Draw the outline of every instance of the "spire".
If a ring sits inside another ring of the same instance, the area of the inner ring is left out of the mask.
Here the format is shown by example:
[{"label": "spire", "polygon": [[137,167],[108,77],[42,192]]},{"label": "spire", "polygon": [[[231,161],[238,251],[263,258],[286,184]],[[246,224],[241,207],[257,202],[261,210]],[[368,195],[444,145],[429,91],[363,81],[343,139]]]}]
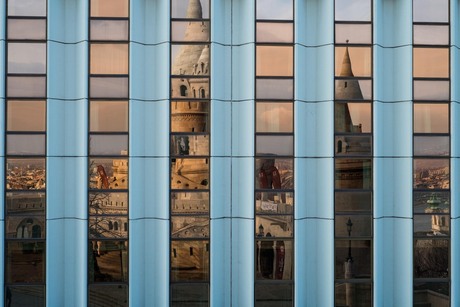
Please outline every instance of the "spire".
[{"label": "spire", "polygon": [[[346,48],[344,57],[342,63],[342,67],[341,71],[340,76],[350,77],[354,77],[351,66],[351,62],[349,53],[348,46]],[[348,39],[347,42],[348,44]]]},{"label": "spire", "polygon": [[186,17],[186,18],[197,19],[201,19],[202,17],[202,8],[200,0],[190,0],[189,3],[187,10]]}]

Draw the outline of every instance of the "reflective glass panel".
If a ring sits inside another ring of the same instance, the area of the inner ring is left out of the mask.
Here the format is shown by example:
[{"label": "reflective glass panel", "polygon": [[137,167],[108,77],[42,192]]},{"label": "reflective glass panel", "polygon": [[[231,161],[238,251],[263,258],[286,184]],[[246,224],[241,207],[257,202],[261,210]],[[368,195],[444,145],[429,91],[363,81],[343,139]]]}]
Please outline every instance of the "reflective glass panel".
[{"label": "reflective glass panel", "polygon": [[335,21],[371,21],[371,0],[335,0]]},{"label": "reflective glass panel", "polygon": [[344,238],[353,237],[371,237],[373,233],[372,230],[372,215],[335,215],[335,236]]},{"label": "reflective glass panel", "polygon": [[91,8],[90,17],[128,17],[129,7],[129,0],[91,0],[90,6]]},{"label": "reflective glass panel", "polygon": [[255,230],[258,238],[261,234],[260,230],[261,230],[263,226],[265,236],[264,238],[276,237],[277,238],[293,238],[293,215],[275,215],[272,214],[268,215],[256,215]]},{"label": "reflective glass panel", "polygon": [[185,0],[171,0],[171,18],[185,18],[192,19],[209,18],[209,0],[200,0],[201,7],[194,10],[192,6],[189,9],[189,1]]},{"label": "reflective glass panel", "polygon": [[335,189],[368,189],[372,188],[372,159],[345,159],[335,159]]},{"label": "reflective glass panel", "polygon": [[262,156],[265,155],[292,156],[294,149],[294,137],[291,135],[285,136],[287,135],[256,135],[256,155]]},{"label": "reflective glass panel", "polygon": [[45,214],[46,196],[44,192],[6,192],[6,213],[11,216],[16,215],[26,215]]},{"label": "reflective glass panel", "polygon": [[7,283],[45,283],[45,243],[33,241],[22,242],[14,241],[6,241],[6,259],[5,268],[6,272],[5,277]]},{"label": "reflective glass panel", "polygon": [[171,142],[170,155],[174,156],[205,155],[209,155],[209,135],[195,135],[191,134],[189,135],[171,135]]},{"label": "reflective glass panel", "polygon": [[7,155],[45,155],[46,146],[45,141],[45,134],[7,134],[6,146],[7,150]]},{"label": "reflective glass panel", "polygon": [[351,78],[349,79],[341,79],[335,79],[335,100],[368,100],[372,99],[372,80],[359,80]]},{"label": "reflective glass panel", "polygon": [[[6,286],[5,300],[5,306],[10,306],[8,302],[11,302],[11,306],[24,306],[45,307],[45,286],[19,286]],[[10,293],[8,296],[8,291]]]},{"label": "reflective glass panel", "polygon": [[209,102],[205,101],[171,101],[171,132],[209,132]]},{"label": "reflective glass panel", "polygon": [[372,192],[362,192],[358,191],[350,192],[346,192],[335,192],[335,209],[336,213],[339,212],[355,212],[371,213],[372,209]]},{"label": "reflective glass panel", "polygon": [[207,214],[209,211],[209,192],[194,192],[177,192],[171,193],[171,214]]},{"label": "reflective glass panel", "polygon": [[450,287],[449,282],[414,282],[414,294],[413,298],[414,302],[414,306],[418,306],[429,303],[430,300],[435,297],[441,304],[445,306],[449,306],[450,302]]},{"label": "reflective glass panel", "polygon": [[449,22],[449,4],[448,0],[413,0],[413,18],[414,22]]},{"label": "reflective glass panel", "polygon": [[173,21],[171,24],[171,29],[172,41],[181,42],[179,41],[196,42],[205,42],[209,41],[209,21],[199,21],[195,22],[185,21]]},{"label": "reflective glass panel", "polygon": [[172,159],[171,168],[171,189],[209,189],[209,159],[205,158],[189,158],[187,159]]},{"label": "reflective glass panel", "polygon": [[344,282],[340,283],[335,283],[335,306],[348,306],[347,303],[353,302],[353,306],[360,307],[369,307],[373,306],[372,287],[372,283],[364,283],[352,282],[347,283]]},{"label": "reflective glass panel", "polygon": [[293,104],[291,103],[260,102],[256,102],[256,132],[293,132]]},{"label": "reflective glass panel", "polygon": [[30,190],[45,189],[45,158],[36,159],[32,159],[24,158],[22,159],[7,159],[7,169],[6,174],[7,184],[5,188],[15,190]]},{"label": "reflective glass panel", "polygon": [[257,0],[256,5],[256,19],[262,19],[283,20],[293,20],[293,0]]},{"label": "reflective glass panel", "polygon": [[128,98],[128,77],[121,77],[117,78],[111,77],[90,77],[90,94],[92,98],[108,98],[106,97],[115,98]]},{"label": "reflective glass panel", "polygon": [[[272,240],[269,236],[262,239],[258,236],[256,243],[256,280],[292,280],[293,270],[293,242],[290,240],[276,240],[274,237]],[[282,285],[278,284],[276,286],[280,287]],[[279,295],[276,299],[280,299]]]},{"label": "reflective glass panel", "polygon": [[180,98],[178,99],[193,98],[198,99],[200,98],[209,99],[209,77],[189,77],[187,78],[171,78],[171,98]]},{"label": "reflective glass panel", "polygon": [[128,286],[124,285],[95,285],[93,284],[88,286],[88,301],[89,307],[97,307],[101,306],[101,301],[104,307],[128,307]]},{"label": "reflective glass panel", "polygon": [[90,131],[95,132],[128,132],[128,101],[90,101]]},{"label": "reflective glass panel", "polygon": [[414,25],[414,44],[431,45],[449,45],[449,26],[445,25]]},{"label": "reflective glass panel", "polygon": [[[44,208],[29,208],[29,210],[21,210],[21,214],[31,214],[29,215],[8,215],[6,218],[6,237],[14,239],[46,239],[46,232],[45,234],[46,226],[44,212]],[[42,215],[37,215],[37,213]]]},{"label": "reflective glass panel", "polygon": [[91,40],[128,40],[128,32],[129,26],[127,20],[90,20],[90,28],[91,26],[90,32]]},{"label": "reflective glass panel", "polygon": [[[210,54],[209,45],[201,44],[184,44],[178,45],[176,44],[171,46],[171,60],[172,58],[171,71],[171,75],[209,75],[209,68]],[[208,39],[208,34],[202,34],[201,40],[203,41]],[[190,84],[190,88],[197,88],[196,84]],[[172,79],[173,91],[177,81],[173,82]],[[190,82],[198,82],[194,79],[190,79]],[[195,95],[189,97],[200,97]],[[210,91],[207,87],[206,92]],[[187,81],[187,79],[181,79],[183,80]]]},{"label": "reflective glass panel", "polygon": [[89,187],[92,189],[128,189],[128,158],[119,157],[117,158],[105,158],[91,159],[89,167]]},{"label": "reflective glass panel", "polygon": [[414,176],[414,189],[449,189],[450,185],[450,168],[449,159],[414,159],[413,178]]},{"label": "reflective glass panel", "polygon": [[256,213],[259,214],[263,213],[268,214],[293,214],[294,194],[293,192],[256,192]]},{"label": "reflective glass panel", "polygon": [[414,133],[449,133],[449,104],[420,104],[414,103]]},{"label": "reflective glass panel", "polygon": [[8,33],[7,35],[8,39],[23,39],[46,40],[46,19],[8,19]]},{"label": "reflective glass panel", "polygon": [[209,241],[205,240],[185,241],[172,240],[171,243],[171,281],[205,281],[209,280]]},{"label": "reflective glass panel", "polygon": [[7,79],[7,93],[9,97],[46,97],[46,77],[37,77],[15,76],[8,76]]},{"label": "reflective glass panel", "polygon": [[449,240],[433,239],[414,239],[414,278],[449,278]]},{"label": "reflective glass panel", "polygon": [[38,101],[16,100],[7,100],[7,131],[45,131],[46,111],[46,105],[45,101]]},{"label": "reflective glass panel", "polygon": [[372,28],[370,24],[335,24],[335,42],[338,44],[343,44],[347,43],[354,44],[371,44],[372,40],[372,34],[371,30]]},{"label": "reflective glass panel", "polygon": [[256,76],[293,76],[293,46],[256,46]]},{"label": "reflective glass panel", "polygon": [[93,239],[97,239],[106,238],[113,239],[128,238],[128,218],[125,216],[96,216],[89,218],[89,228],[88,232],[89,238]]},{"label": "reflective glass panel", "polygon": [[348,133],[372,133],[372,108],[370,103],[345,103],[335,102],[335,132]]},{"label": "reflective glass panel", "polygon": [[42,74],[46,73],[46,43],[8,43],[8,73],[19,73],[38,74]]},{"label": "reflective glass panel", "polygon": [[293,79],[256,79],[256,99],[293,99]]},{"label": "reflective glass panel", "polygon": [[120,155],[124,156],[128,154],[128,134],[120,135],[108,135],[92,134],[89,138],[89,143],[90,155]]},{"label": "reflective glass panel", "polygon": [[450,192],[445,192],[438,191],[434,192],[414,192],[413,197],[414,213],[430,213],[434,211],[439,211],[443,213],[449,213],[450,209]]},{"label": "reflective glass panel", "polygon": [[353,267],[354,279],[371,279],[372,267],[371,263],[372,255],[372,241],[368,240],[352,240],[345,239],[341,240],[335,240],[335,279],[345,279],[347,278],[345,273],[349,265],[349,259],[351,258]]},{"label": "reflective glass panel", "polygon": [[255,284],[255,307],[261,307],[265,306],[268,307],[289,307],[293,306],[293,288],[292,284],[277,284],[263,283]]},{"label": "reflective glass panel", "polygon": [[255,174],[255,189],[294,189],[293,163],[293,159],[279,159],[271,158],[267,157],[267,158],[256,159]]},{"label": "reflective glass panel", "polygon": [[128,74],[128,44],[91,44],[91,48],[90,52],[91,56],[91,63],[90,74]]},{"label": "reflective glass panel", "polygon": [[354,76],[357,77],[370,77],[372,72],[372,56],[370,47],[335,47],[335,76],[350,77]]},{"label": "reflective glass panel", "polygon": [[449,78],[449,48],[413,48],[414,64],[414,77],[441,78]]},{"label": "reflective glass panel", "polygon": [[414,214],[414,236],[421,237],[446,236],[450,236],[450,216],[442,213],[444,213],[442,208],[428,208],[424,211],[428,214]]},{"label": "reflective glass panel", "polygon": [[47,6],[46,4],[46,0],[8,0],[8,16],[46,16],[46,10]]},{"label": "reflective glass panel", "polygon": [[293,41],[293,23],[277,23],[261,22],[256,23],[256,38],[257,42],[271,42],[292,43]]},{"label": "reflective glass panel", "polygon": [[414,156],[448,156],[450,151],[450,136],[414,136]]},{"label": "reflective glass panel", "polygon": [[201,307],[209,307],[209,284],[201,283],[188,283],[186,284],[171,284],[171,301],[172,307],[182,307],[186,306]]},{"label": "reflective glass panel", "polygon": [[89,195],[89,213],[92,215],[128,215],[128,193],[98,192],[90,192]]},{"label": "reflective glass panel", "polygon": [[340,136],[335,136],[335,152],[336,156],[370,156],[372,153],[372,136],[355,136],[344,135]]},{"label": "reflective glass panel", "polygon": [[128,241],[119,241],[105,240],[103,241],[90,241],[88,248],[88,278],[90,283],[95,282],[128,282]]},{"label": "reflective glass panel", "polygon": [[449,100],[450,94],[450,86],[449,81],[430,81],[414,80],[414,100]]},{"label": "reflective glass panel", "polygon": [[209,238],[209,218],[205,216],[171,216],[171,238],[197,238],[195,239]]}]

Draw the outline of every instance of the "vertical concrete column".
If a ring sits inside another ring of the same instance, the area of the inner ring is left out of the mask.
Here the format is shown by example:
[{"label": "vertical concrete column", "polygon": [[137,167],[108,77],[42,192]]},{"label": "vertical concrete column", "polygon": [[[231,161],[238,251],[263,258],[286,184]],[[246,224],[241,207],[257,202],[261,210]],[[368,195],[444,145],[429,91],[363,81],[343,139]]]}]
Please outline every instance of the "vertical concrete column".
[{"label": "vertical concrete column", "polygon": [[332,306],[334,301],[334,209],[333,205],[334,185],[333,168],[334,120],[333,116],[334,92],[334,0],[296,0],[295,5],[295,99],[294,115],[295,127],[294,133],[295,145],[295,201],[294,205],[295,217],[294,247],[295,251],[294,266],[295,304],[301,306]]},{"label": "vertical concrete column", "polygon": [[210,75],[211,79],[211,123],[210,146],[211,150],[210,177],[210,247],[211,251],[210,268],[210,294],[211,306],[232,306],[232,300],[232,189],[232,95],[231,91],[232,81],[232,61],[231,57],[232,47],[232,1],[214,0],[211,3],[211,35],[210,39],[211,45],[211,71]]},{"label": "vertical concrete column", "polygon": [[170,0],[130,0],[130,27],[129,78],[130,82],[129,121],[129,263],[129,298],[130,306],[167,306],[169,302],[169,167],[169,69],[169,22]]},{"label": "vertical concrete column", "polygon": [[48,0],[47,85],[47,159],[46,176],[47,182],[46,193],[47,197],[46,254],[46,298],[47,306],[81,306],[87,303],[87,211],[88,206],[87,197],[88,175],[87,152],[88,125],[87,118],[88,103],[87,99],[88,87],[88,3],[84,1],[62,0]]},{"label": "vertical concrete column", "polygon": [[[0,251],[1,255],[5,255],[4,246],[4,214],[5,208],[4,206],[5,192],[4,188],[6,184],[5,181],[5,176],[4,169],[5,165],[4,136],[0,140],[0,236],[2,239],[0,243]],[[0,65],[0,119],[4,124],[5,114],[5,106],[6,102],[5,95],[5,87],[6,65]],[[6,37],[5,28],[4,26],[0,28],[0,61],[5,64],[5,43]],[[1,256],[2,262],[0,266],[0,285],[1,289],[4,289],[4,256]],[[6,5],[0,5],[0,24],[5,25],[6,23]],[[5,132],[5,124],[0,125],[0,134],[3,136]],[[0,302],[4,302],[4,291],[0,291]]]},{"label": "vertical concrete column", "polygon": [[451,305],[455,306],[460,304],[460,292],[457,290],[460,289],[460,265],[459,261],[460,257],[460,194],[459,196],[460,187],[460,96],[460,65],[460,7],[458,1],[452,0],[450,4],[451,24],[451,223],[451,268],[450,272],[451,276]]},{"label": "vertical concrete column", "polygon": [[374,146],[373,180],[374,199],[374,250],[373,254],[374,306],[412,306],[412,283],[413,236],[412,225],[412,71],[412,1],[397,0],[393,1],[376,0],[374,4],[374,48],[373,52],[374,102],[373,112]]}]

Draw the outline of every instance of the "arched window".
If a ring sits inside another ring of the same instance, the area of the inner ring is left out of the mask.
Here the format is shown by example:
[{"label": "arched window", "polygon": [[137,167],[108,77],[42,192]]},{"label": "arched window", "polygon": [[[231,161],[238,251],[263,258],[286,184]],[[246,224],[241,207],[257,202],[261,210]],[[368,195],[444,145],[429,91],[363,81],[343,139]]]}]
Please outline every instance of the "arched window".
[{"label": "arched window", "polygon": [[341,153],[342,151],[342,147],[343,145],[341,140],[339,140],[337,144],[337,153]]},{"label": "arched window", "polygon": [[185,97],[187,96],[187,87],[185,85],[181,85],[180,88],[180,96]]},{"label": "arched window", "polygon": [[108,224],[109,230],[113,230],[113,225],[112,221],[109,221],[109,226]]},{"label": "arched window", "polygon": [[205,98],[206,94],[205,96],[205,90],[203,88],[200,90],[201,94],[201,98]]},{"label": "arched window", "polygon": [[114,222],[114,230],[117,231],[118,231],[118,222]]}]

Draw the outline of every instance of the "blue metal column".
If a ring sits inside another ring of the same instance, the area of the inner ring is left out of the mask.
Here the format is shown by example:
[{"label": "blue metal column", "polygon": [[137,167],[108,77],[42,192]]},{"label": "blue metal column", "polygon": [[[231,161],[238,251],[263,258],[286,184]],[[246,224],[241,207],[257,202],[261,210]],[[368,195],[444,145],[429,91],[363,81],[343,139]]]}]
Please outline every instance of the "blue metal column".
[{"label": "blue metal column", "polygon": [[87,206],[88,165],[87,160],[87,121],[88,35],[88,3],[84,1],[62,0],[48,0],[48,35],[47,76],[48,80],[47,121],[47,166],[46,170],[47,184],[47,198],[46,285],[46,298],[47,306],[81,306],[87,303]]},{"label": "blue metal column", "polygon": [[334,0],[310,0],[306,1],[296,0],[295,5],[295,102],[294,113],[295,128],[294,132],[295,144],[295,231],[294,235],[295,241],[294,276],[295,302],[296,306],[332,306],[334,301],[334,210],[333,203],[334,187],[333,168],[334,120],[333,116],[334,92],[334,33]]},{"label": "blue metal column", "polygon": [[[5,253],[4,246],[4,214],[5,206],[4,208],[5,182],[5,175],[4,171],[5,163],[4,153],[5,129],[5,90],[5,85],[6,65],[4,65],[6,56],[5,49],[5,42],[6,38],[5,27],[3,26],[0,29],[0,60],[2,64],[0,67],[0,118],[2,123],[0,126],[0,133],[2,137],[0,139],[0,235],[1,239],[0,242],[1,263],[0,268],[0,285],[2,290],[0,294],[0,302],[4,302],[4,265],[5,261],[4,257]],[[0,6],[0,24],[5,26],[6,22],[6,6],[4,2]]]},{"label": "blue metal column", "polygon": [[378,0],[374,2],[374,106],[373,111],[374,127],[374,175],[373,179],[374,197],[374,253],[373,257],[374,297],[374,306],[412,306],[413,235],[412,222],[412,82],[412,1],[397,0],[393,1]]},{"label": "blue metal column", "polygon": [[130,59],[129,144],[129,291],[129,306],[167,306],[169,302],[169,167],[169,57],[169,14],[170,1],[130,0]]}]

